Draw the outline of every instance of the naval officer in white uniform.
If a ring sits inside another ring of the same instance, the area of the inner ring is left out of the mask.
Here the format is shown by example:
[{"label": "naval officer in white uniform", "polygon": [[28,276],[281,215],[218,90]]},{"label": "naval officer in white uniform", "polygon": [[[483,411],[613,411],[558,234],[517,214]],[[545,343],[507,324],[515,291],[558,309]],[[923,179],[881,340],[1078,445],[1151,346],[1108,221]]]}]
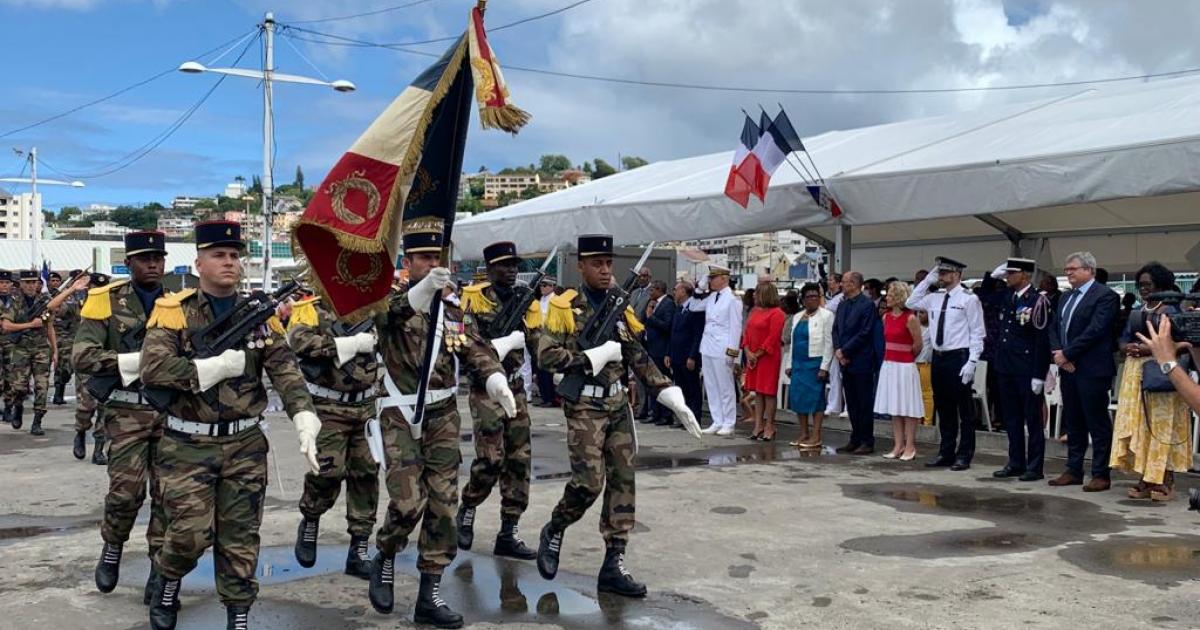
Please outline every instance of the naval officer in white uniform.
[{"label": "naval officer in white uniform", "polygon": [[714,265],[709,267],[708,278],[709,295],[702,300],[693,300],[691,311],[703,311],[705,315],[705,326],[700,345],[700,350],[705,391],[708,398],[712,424],[702,432],[724,436],[732,435],[736,418],[736,392],[733,369],[739,354],[742,329],[742,304],[730,288],[730,271],[726,268]]}]

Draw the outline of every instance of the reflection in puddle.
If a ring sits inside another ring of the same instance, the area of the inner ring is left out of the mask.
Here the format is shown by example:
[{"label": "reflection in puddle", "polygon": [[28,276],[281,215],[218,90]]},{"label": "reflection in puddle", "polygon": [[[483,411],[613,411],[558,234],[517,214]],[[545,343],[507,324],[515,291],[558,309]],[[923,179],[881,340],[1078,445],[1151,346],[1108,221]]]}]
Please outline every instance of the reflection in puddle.
[{"label": "reflection in puddle", "polygon": [[[635,457],[635,468],[639,470],[658,470],[691,467],[714,466],[725,466],[743,463],[760,463],[818,458],[836,455],[835,449],[829,446],[814,450],[803,450],[791,447],[784,443],[778,444],[749,444],[718,447],[681,455],[672,455],[656,453],[648,449],[644,450]],[[535,464],[534,480],[546,480],[565,479],[571,477],[571,472],[565,469],[545,470],[538,472],[539,466]]]},{"label": "reflection in puddle", "polygon": [[1200,574],[1200,536],[1147,537],[1113,536],[1101,541],[1093,541],[1069,546],[1059,552],[1060,557],[1090,572],[1138,580],[1164,589],[1197,579]]},{"label": "reflection in puddle", "polygon": [[32,537],[49,534],[61,534],[81,530],[99,527],[100,519],[86,516],[70,516],[62,517],[18,515],[10,514],[0,516],[0,545],[14,543]]}]

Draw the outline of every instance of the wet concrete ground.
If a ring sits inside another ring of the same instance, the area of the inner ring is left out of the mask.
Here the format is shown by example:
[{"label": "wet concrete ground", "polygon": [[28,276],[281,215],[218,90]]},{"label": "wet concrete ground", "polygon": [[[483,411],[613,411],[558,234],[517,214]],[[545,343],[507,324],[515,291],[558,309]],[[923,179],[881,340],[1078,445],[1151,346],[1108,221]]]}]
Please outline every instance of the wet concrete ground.
[{"label": "wet concrete ground", "polygon": [[[929,470],[913,462],[801,452],[786,446],[792,432],[786,427],[774,444],[711,437],[700,444],[679,431],[639,426],[638,520],[626,565],[651,588],[646,601],[596,595],[594,578],[604,551],[597,529],[599,505],[566,533],[561,575],[554,582],[543,581],[532,564],[491,557],[499,500],[495,493],[479,511],[474,551],[461,553],[444,580],[443,595],[467,616],[468,627],[663,628],[935,628],[1118,627],[1183,628],[1199,627],[1200,515],[1186,511],[1186,489],[1197,484],[1194,475],[1181,475],[1181,497],[1164,506],[1128,500],[1120,480],[1111,492],[1095,494],[989,477],[1004,462],[999,454],[981,453],[970,471]],[[44,439],[0,427],[0,618],[6,628],[142,628],[147,623],[140,595],[148,566],[141,524],[126,548],[121,585],[110,595],[97,594],[92,583],[105,478],[102,468],[70,458],[70,412],[60,408],[49,415]],[[262,589],[251,618],[255,628],[408,628],[417,582],[412,548],[398,560],[396,614],[378,616],[366,602],[366,582],[342,574],[346,543],[341,504],[323,519],[318,565],[308,570],[296,565],[291,551],[298,514],[295,508],[304,470],[290,425],[281,417],[271,417],[271,483],[264,519],[259,573]],[[535,486],[522,529],[532,543],[569,477],[563,420],[557,410],[534,409]],[[221,628],[225,614],[214,596],[211,555],[185,581],[181,628]],[[464,474],[474,451],[468,428],[464,426]],[[828,432],[826,445],[841,445],[845,435]],[[1061,469],[1061,461],[1047,462],[1048,477]]]}]

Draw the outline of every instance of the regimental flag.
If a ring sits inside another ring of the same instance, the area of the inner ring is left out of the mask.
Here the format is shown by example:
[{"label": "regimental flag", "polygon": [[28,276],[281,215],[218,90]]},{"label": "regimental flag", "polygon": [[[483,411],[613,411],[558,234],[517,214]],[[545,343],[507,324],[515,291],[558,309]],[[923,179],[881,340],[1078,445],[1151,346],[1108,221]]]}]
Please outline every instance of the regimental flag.
[{"label": "regimental flag", "polygon": [[774,121],[770,119],[764,111],[761,115],[761,124],[762,132],[751,153],[758,158],[760,169],[754,184],[753,193],[765,202],[765,197],[770,180],[774,173],[788,158],[791,153],[804,148],[801,142],[785,113],[781,111]]},{"label": "regimental flag", "polygon": [[42,283],[42,293],[49,293],[49,284],[50,266],[47,260],[43,260],[40,276]]},{"label": "regimental flag", "polygon": [[842,211],[836,200],[830,195],[826,186],[822,185],[810,185],[805,186],[816,204],[828,211],[833,218],[837,218],[842,215]]},{"label": "regimental flag", "polygon": [[528,114],[512,106],[494,54],[487,43],[480,6],[472,9],[467,31],[454,42],[442,57],[416,78],[365,131],[333,167],[316,192],[292,234],[295,249],[307,260],[309,280],[338,318],[357,321],[379,309],[389,293],[400,246],[403,219],[418,216],[443,217],[447,237],[451,229],[457,200],[458,184],[473,95],[479,103],[482,123],[514,133],[528,121]]},{"label": "regimental flag", "polygon": [[724,194],[744,208],[746,208],[761,166],[758,162],[758,158],[751,153],[761,134],[760,129],[747,114],[740,138],[726,182]]}]

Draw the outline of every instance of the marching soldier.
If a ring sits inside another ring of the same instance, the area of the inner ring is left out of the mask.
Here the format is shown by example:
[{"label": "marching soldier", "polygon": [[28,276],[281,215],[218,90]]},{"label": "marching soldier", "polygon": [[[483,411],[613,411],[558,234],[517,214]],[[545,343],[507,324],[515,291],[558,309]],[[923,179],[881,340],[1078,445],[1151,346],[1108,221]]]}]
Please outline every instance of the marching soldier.
[{"label": "marching soldier", "polygon": [[379,367],[376,355],[376,337],[372,320],[366,320],[359,331],[336,320],[336,316],[322,305],[316,296],[295,303],[288,324],[288,341],[298,359],[321,424],[321,430],[317,438],[319,472],[306,474],[303,493],[299,506],[302,517],[295,545],[295,554],[300,566],[312,567],[316,561],[319,518],[336,503],[343,481],[346,486],[347,523],[351,541],[345,565],[345,574],[367,579],[370,575],[370,559],[367,549],[368,540],[375,525],[379,493],[377,465],[372,458],[363,429],[374,416]]},{"label": "marching soldier", "polygon": [[[52,322],[55,332],[58,359],[54,366],[54,376],[52,405],[65,405],[64,397],[66,384],[70,381],[72,373],[72,348],[75,334],[79,324],[79,313],[83,299],[77,292],[55,311]],[[56,297],[62,290],[62,277],[60,272],[49,272],[48,292],[51,297]],[[70,277],[74,282],[79,272],[75,270]]]},{"label": "marching soldier", "polygon": [[[523,325],[509,335],[490,340],[502,362],[516,404],[517,414],[511,417],[487,395],[485,382],[472,378],[469,402],[472,416],[476,456],[471,467],[470,479],[462,494],[462,503],[456,519],[459,549],[469,550],[473,543],[473,530],[476,508],[484,502],[499,480],[501,496],[501,527],[493,549],[493,554],[531,561],[537,555],[517,535],[519,519],[528,505],[531,467],[530,418],[521,370],[524,363],[527,346],[531,353],[536,350],[541,317],[540,302],[534,300],[525,314]],[[513,242],[500,242],[487,246],[483,251],[489,281],[464,288],[463,304],[467,325],[480,332],[480,337],[489,338],[485,333],[505,304],[520,297],[519,289],[515,288],[520,260]]]},{"label": "marching soldier", "polygon": [[635,474],[633,463],[636,447],[636,437],[625,380],[630,368],[658,402],[668,408],[698,438],[700,434],[696,421],[686,404],[681,390],[657,369],[635,336],[643,329],[630,308],[617,326],[619,341],[613,339],[591,350],[580,350],[575,336],[603,303],[613,282],[612,271],[613,260],[611,235],[586,235],[578,238],[578,266],[583,280],[580,293],[571,290],[553,298],[538,348],[538,362],[543,369],[563,374],[582,369],[588,378],[578,401],[565,401],[572,476],[550,520],[541,531],[537,561],[539,571],[545,579],[553,579],[557,573],[564,529],[577,521],[603,492],[600,530],[606,544],[605,560],[598,576],[598,591],[633,597],[644,597],[646,586],[634,580],[623,564],[628,537],[635,524]]},{"label": "marching soldier", "polygon": [[[107,466],[108,459],[105,450],[105,426],[99,417],[99,404],[87,389],[88,375],[77,369],[74,374],[76,398],[75,413],[75,436],[73,446],[73,457],[81,460],[86,457],[86,433],[96,427],[93,432],[94,446],[91,460],[94,465]],[[99,273],[90,273],[90,286],[94,289],[103,288],[109,284],[109,276]]]},{"label": "marching soldier", "polygon": [[[165,527],[160,485],[154,469],[155,454],[162,436],[164,417],[145,400],[140,391],[138,365],[147,322],[157,300],[164,292],[161,282],[165,264],[165,235],[159,231],[129,232],[124,238],[126,257],[123,263],[130,269],[131,279],[91,289],[80,313],[81,320],[73,348],[73,361],[77,370],[88,375],[94,384],[108,384],[103,389],[111,387],[102,410],[103,422],[110,440],[108,464],[109,488],[105,498],[101,534],[104,544],[95,571],[96,588],[103,593],[110,593],[117,585],[123,548],[148,493],[151,499],[150,521],[146,532],[151,569],[143,597],[144,604],[149,604],[156,576],[152,560],[161,547]],[[80,458],[84,433],[76,432],[76,456]],[[103,438],[97,438],[97,453]]]},{"label": "marching soldier", "polygon": [[[5,422],[9,422],[9,411],[8,406],[11,400],[10,394],[12,375],[11,351],[12,347],[11,335],[5,332],[0,327],[0,406],[3,412],[0,416]],[[0,319],[16,301],[12,293],[13,285],[12,273],[7,270],[0,270]]]},{"label": "marching soldier", "polygon": [[[33,417],[30,433],[36,436],[45,435],[41,425],[46,412],[51,364],[56,361],[57,349],[54,328],[47,324],[55,311],[72,292],[64,291],[52,299],[39,292],[39,278],[35,270],[20,270],[20,294],[0,317],[0,329],[14,338],[10,355],[11,375],[8,406],[8,420],[15,430],[23,425],[23,402],[29,395],[29,383],[32,378],[34,388]],[[82,289],[85,283],[78,287],[72,286],[73,290]]]},{"label": "marching soldier", "polygon": [[456,364],[461,361],[467,374],[484,385],[488,396],[499,404],[510,418],[516,414],[516,402],[495,352],[490,345],[464,326],[462,310],[443,297],[440,319],[432,324],[444,327],[440,349],[435,358],[428,384],[422,426],[409,426],[416,405],[419,374],[424,369],[423,360],[432,302],[450,283],[450,270],[440,266],[444,229],[443,220],[431,215],[405,221],[403,228],[404,264],[409,273],[411,289],[391,296],[388,311],[376,318],[380,348],[386,368],[384,382],[387,396],[378,401],[389,501],[386,519],[377,536],[378,553],[373,561],[368,598],[376,611],[389,614],[394,608],[395,555],[406,546],[409,534],[421,523],[417,567],[420,572],[420,587],[413,621],[453,629],[461,626],[464,620],[439,596],[441,576],[456,555],[457,478],[461,455],[459,448],[460,419],[455,399],[457,387]]},{"label": "marching soldier", "polygon": [[[175,628],[182,578],[194,568],[208,546],[213,545],[217,595],[226,607],[228,628],[248,628],[248,613],[259,591],[255,575],[259,548],[259,533],[267,482],[267,440],[259,425],[269,398],[262,377],[269,376],[298,432],[301,451],[316,472],[316,440],[321,427],[293,354],[285,341],[282,325],[274,318],[239,341],[242,346],[208,358],[190,358],[196,333],[238,305],[237,287],[242,275],[241,255],[245,250],[239,223],[213,220],[195,225],[199,290],[190,289],[157,300],[148,323],[138,369],[145,393],[166,404],[165,427],[155,457],[167,525],[162,544],[152,562],[160,578],[155,581],[149,617],[152,629]],[[170,393],[165,402],[158,398],[159,393]],[[225,328],[239,324],[235,318]]]}]

